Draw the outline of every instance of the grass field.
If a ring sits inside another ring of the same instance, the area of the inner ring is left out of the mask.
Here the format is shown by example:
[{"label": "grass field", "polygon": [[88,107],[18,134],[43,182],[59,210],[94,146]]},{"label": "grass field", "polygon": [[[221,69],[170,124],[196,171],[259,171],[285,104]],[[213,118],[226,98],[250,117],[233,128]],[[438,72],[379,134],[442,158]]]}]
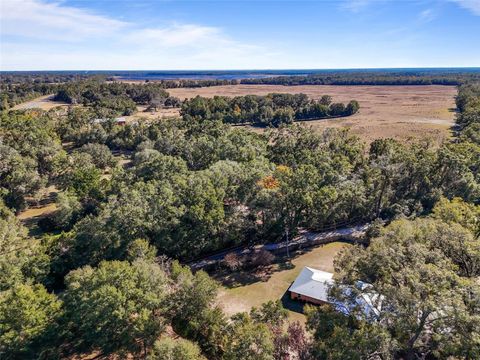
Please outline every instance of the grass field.
[{"label": "grass field", "polygon": [[327,120],[317,120],[305,122],[314,129],[323,129],[327,127],[350,127],[352,132],[368,142],[378,138],[389,137],[404,140],[411,138],[430,138],[437,141],[442,141],[450,136],[450,128],[454,122],[454,115],[456,88],[452,86],[352,86],[312,85],[298,86],[264,85],[228,85],[199,88],[187,88],[167,89],[171,94],[181,99],[188,98],[198,95],[212,97],[216,95],[235,96],[251,94],[264,95],[271,93],[304,93],[312,98],[317,99],[323,95],[332,95],[334,102],[347,102],[352,99],[359,101],[361,109],[358,113],[350,117]]},{"label": "grass field", "polygon": [[241,271],[235,276],[217,275],[216,278],[223,284],[217,300],[218,303],[228,315],[250,310],[252,306],[259,306],[263,303],[268,301],[281,299],[287,309],[289,309],[289,319],[296,320],[305,321],[305,317],[300,313],[302,304],[291,301],[285,296],[288,288],[298,275],[304,266],[308,266],[325,271],[333,272],[333,259],[338,252],[350,244],[339,242],[335,242],[321,246],[304,250],[304,253],[299,253],[292,257],[291,263],[284,261],[275,264],[260,273],[256,273]]},{"label": "grass field", "polygon": [[136,121],[145,119],[146,120],[155,120],[159,118],[165,118],[176,117],[180,116],[180,108],[171,108],[159,109],[155,111],[146,111],[147,106],[143,106],[139,105],[136,112],[132,115],[123,117],[127,120],[125,121],[129,122]]},{"label": "grass field", "polygon": [[18,104],[11,109],[16,110],[23,110],[37,108],[47,111],[58,106],[65,107],[69,106],[69,104],[62,102],[57,101],[53,101],[54,94],[50,95],[47,95],[36,98],[30,101],[25,102]]}]

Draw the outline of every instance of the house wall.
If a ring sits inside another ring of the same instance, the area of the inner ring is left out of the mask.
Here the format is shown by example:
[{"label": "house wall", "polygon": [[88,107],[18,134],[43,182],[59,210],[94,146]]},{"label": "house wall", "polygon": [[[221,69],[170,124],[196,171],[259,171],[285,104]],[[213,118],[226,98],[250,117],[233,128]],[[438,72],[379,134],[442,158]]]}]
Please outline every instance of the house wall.
[{"label": "house wall", "polygon": [[291,299],[298,300],[306,302],[313,304],[320,305],[327,304],[327,302],[317,299],[309,297],[304,295],[298,294],[294,292],[290,292]]}]

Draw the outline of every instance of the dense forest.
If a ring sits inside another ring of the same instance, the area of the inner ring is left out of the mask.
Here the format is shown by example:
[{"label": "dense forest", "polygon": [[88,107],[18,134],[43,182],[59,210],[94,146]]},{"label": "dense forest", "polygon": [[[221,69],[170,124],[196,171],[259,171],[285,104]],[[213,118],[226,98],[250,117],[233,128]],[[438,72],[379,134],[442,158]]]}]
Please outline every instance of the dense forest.
[{"label": "dense forest", "polygon": [[[457,98],[458,113],[454,139],[437,147],[426,141],[402,143],[392,139],[377,139],[369,147],[347,130],[329,129],[320,134],[305,126],[281,121],[261,135],[227,123],[256,122],[263,105],[272,117],[290,107],[289,118],[316,116],[318,109],[334,117],[329,97],[312,102],[306,96],[273,94],[264,97],[196,98],[183,103],[183,118],[119,125],[112,120],[97,123],[98,113],[124,113],[131,106],[169,99],[161,85],[82,81],[63,84],[56,95],[62,100],[83,105],[61,110],[1,111],[0,118],[0,354],[5,359],[53,359],[88,353],[155,359],[435,359],[480,357],[480,237],[480,85],[472,83],[460,86]],[[345,221],[373,224],[368,232],[368,246],[353,246],[334,262],[340,285],[331,290],[332,298],[349,305],[345,315],[328,306],[306,308],[307,329],[295,322],[289,323],[280,302],[269,302],[248,312],[227,317],[215,302],[219,286],[203,270],[195,273],[179,264],[207,253],[235,245],[283,241],[287,232],[293,237],[301,228],[319,230]],[[48,186],[57,188],[56,211],[40,221],[41,234],[33,237],[15,215],[40,199]],[[359,295],[377,293],[376,312],[365,313],[355,303]],[[118,153],[128,157],[128,162],[119,162]],[[349,285],[350,292],[343,291],[342,285]],[[180,338],[168,336],[173,330]]]},{"label": "dense forest", "polygon": [[353,99],[346,106],[342,103],[333,103],[331,97],[327,95],[322,96],[318,101],[309,98],[304,94],[277,94],[273,93],[266,96],[247,95],[230,98],[219,96],[212,98],[204,98],[199,96],[183,102],[181,113],[186,121],[197,120],[219,120],[231,124],[248,124],[277,127],[283,124],[290,124],[295,121],[328,118],[354,115],[359,109],[359,103]]}]

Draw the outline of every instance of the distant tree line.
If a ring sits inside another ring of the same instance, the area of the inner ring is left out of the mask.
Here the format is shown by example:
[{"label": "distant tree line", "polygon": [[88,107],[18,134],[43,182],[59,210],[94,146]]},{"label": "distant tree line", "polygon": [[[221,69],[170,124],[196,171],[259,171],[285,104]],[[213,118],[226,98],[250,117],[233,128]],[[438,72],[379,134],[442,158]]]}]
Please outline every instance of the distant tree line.
[{"label": "distant tree line", "polygon": [[176,79],[174,80],[145,80],[146,83],[151,82],[160,83],[166,88],[193,88],[206,87],[228,85],[235,85],[240,83],[240,80],[216,79]]},{"label": "distant tree line", "polygon": [[31,71],[17,71],[13,72],[0,72],[0,79],[2,84],[56,84],[69,82],[83,80],[91,77],[104,78],[104,76],[98,74],[81,72],[57,71],[43,71],[39,72]]},{"label": "distant tree line", "polygon": [[250,79],[242,79],[241,84],[258,84],[281,85],[460,85],[467,82],[480,80],[480,71],[473,71],[423,70],[400,70],[368,71],[356,70],[346,71],[330,71],[317,74],[302,76],[284,76]]},{"label": "distant tree line", "polygon": [[290,124],[295,121],[327,118],[354,115],[359,109],[358,101],[352,100],[346,106],[342,103],[333,103],[331,97],[327,95],[323,96],[318,100],[310,99],[304,94],[279,94],[273,93],[265,96],[250,95],[233,97],[216,96],[212,98],[208,98],[197,96],[183,102],[181,113],[187,121],[191,119],[204,120],[219,120],[229,124],[242,124],[247,123],[257,125],[278,127],[283,124]]}]

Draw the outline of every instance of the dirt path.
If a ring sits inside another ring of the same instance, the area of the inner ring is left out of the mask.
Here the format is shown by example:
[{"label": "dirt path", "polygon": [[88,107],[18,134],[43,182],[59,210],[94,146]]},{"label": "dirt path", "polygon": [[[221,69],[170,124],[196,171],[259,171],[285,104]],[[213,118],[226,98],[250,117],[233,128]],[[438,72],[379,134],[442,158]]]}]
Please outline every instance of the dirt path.
[{"label": "dirt path", "polygon": [[69,105],[69,104],[63,102],[55,101],[53,99],[55,95],[51,94],[49,95],[45,95],[23,103],[15,105],[12,109],[15,110],[24,110],[38,108],[42,109],[47,111],[53,108],[60,106],[65,107]]}]

